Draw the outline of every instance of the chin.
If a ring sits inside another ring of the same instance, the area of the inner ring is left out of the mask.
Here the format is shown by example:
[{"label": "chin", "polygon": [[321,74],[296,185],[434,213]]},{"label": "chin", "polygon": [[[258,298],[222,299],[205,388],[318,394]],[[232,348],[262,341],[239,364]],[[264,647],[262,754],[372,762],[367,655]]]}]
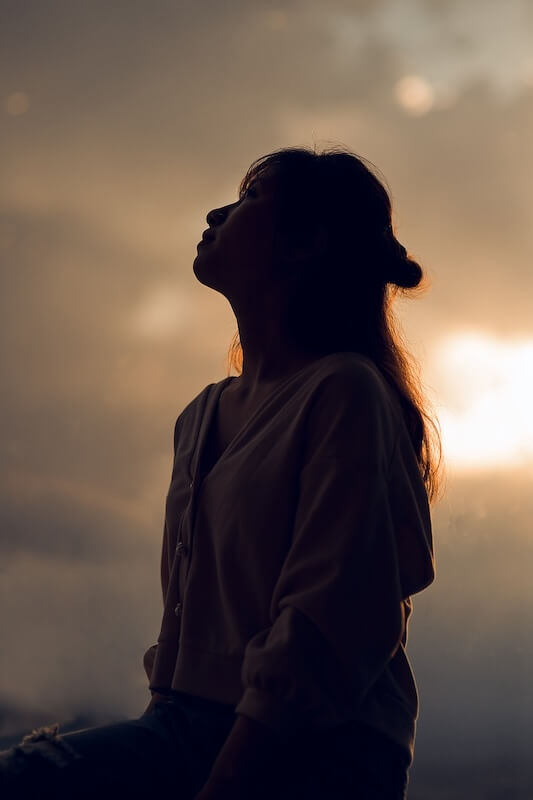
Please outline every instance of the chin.
[{"label": "chin", "polygon": [[202,284],[217,291],[221,291],[218,287],[214,285],[208,273],[204,272],[201,268],[197,263],[197,258],[193,262],[193,272],[198,281]]},{"label": "chin", "polygon": [[193,263],[193,272],[195,276],[199,282],[205,285],[209,285],[205,278],[198,269],[195,263]]}]

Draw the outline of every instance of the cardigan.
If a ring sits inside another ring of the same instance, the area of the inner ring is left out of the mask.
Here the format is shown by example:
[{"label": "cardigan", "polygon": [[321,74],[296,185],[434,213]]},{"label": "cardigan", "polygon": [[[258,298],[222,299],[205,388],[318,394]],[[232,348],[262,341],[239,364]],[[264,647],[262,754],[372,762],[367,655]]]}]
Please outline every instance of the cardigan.
[{"label": "cardigan", "polygon": [[415,678],[406,652],[408,620],[412,612],[412,595],[428,586],[436,575],[428,498],[398,397],[372,360],[349,350],[326,355],[281,381],[262,402],[212,466],[205,470],[208,436],[220,395],[233,376],[208,385],[181,411],[174,425],[174,461],[166,500],[161,560],[163,612],[159,636],[143,657],[151,691],[170,694],[175,690],[233,706],[235,711],[264,723],[286,744],[302,731],[323,730],[357,720],[370,725],[402,746],[412,762],[419,702]]}]

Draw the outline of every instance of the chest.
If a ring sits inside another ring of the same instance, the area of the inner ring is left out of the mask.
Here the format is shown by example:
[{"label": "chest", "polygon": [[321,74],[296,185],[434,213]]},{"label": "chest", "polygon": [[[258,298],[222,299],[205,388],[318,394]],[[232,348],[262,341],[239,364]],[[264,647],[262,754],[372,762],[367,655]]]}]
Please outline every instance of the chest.
[{"label": "chest", "polygon": [[256,406],[240,406],[228,396],[223,391],[214,409],[204,443],[203,451],[201,455],[202,471],[204,477],[219,459],[231,443],[254,413]]}]

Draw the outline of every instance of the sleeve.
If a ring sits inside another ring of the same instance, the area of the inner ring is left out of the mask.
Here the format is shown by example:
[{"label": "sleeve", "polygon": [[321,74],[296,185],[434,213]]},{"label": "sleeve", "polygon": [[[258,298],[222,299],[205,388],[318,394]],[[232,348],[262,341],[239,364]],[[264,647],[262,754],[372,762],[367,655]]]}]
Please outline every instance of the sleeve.
[{"label": "sleeve", "polygon": [[[160,575],[163,604],[164,607],[169,580],[168,538],[167,524],[165,515],[160,563]],[[150,646],[145,652],[143,658],[143,666],[149,682],[151,681],[151,676],[157,648],[157,643]],[[174,426],[173,442],[174,452],[174,461],[176,453],[181,415],[179,415]]]},{"label": "sleeve", "polygon": [[270,615],[273,623],[253,636],[246,646],[241,674],[244,691],[235,711],[262,722],[286,742],[303,729],[327,727],[345,722],[351,709],[355,711],[400,644],[405,624],[395,537],[388,496],[388,472],[398,433],[389,392],[375,373],[368,369],[328,375],[318,387],[309,412],[307,434],[291,543],[272,596]]}]

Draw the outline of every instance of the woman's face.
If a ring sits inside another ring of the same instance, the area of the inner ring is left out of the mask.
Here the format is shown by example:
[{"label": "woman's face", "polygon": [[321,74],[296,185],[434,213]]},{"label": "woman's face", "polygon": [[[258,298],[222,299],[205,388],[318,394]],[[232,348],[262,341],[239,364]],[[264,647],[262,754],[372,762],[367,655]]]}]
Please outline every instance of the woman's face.
[{"label": "woman's face", "polygon": [[214,237],[198,244],[198,253],[193,263],[193,271],[200,282],[224,294],[228,299],[245,300],[272,290],[278,285],[276,239],[278,229],[275,173],[271,170],[255,178],[241,200],[213,210],[206,215],[210,229],[209,234]]}]

